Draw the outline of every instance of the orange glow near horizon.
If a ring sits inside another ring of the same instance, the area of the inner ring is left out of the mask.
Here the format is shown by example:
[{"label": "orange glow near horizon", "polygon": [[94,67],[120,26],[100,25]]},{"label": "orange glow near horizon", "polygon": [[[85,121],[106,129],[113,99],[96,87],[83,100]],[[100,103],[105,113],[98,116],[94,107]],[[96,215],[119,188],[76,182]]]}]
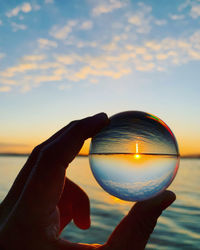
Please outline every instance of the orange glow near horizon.
[{"label": "orange glow near horizon", "polygon": [[[10,140],[6,140],[6,138],[0,138],[0,153],[29,154],[35,146],[39,144],[47,138],[38,139],[39,135],[37,138],[23,138],[20,140],[17,138],[13,138],[13,142],[11,144],[11,138],[8,139]],[[196,137],[197,138],[189,138],[185,137],[177,138],[179,143],[180,156],[181,155],[200,155],[199,144],[200,146],[200,138]],[[79,154],[83,155],[87,155],[89,154],[89,150],[91,139],[87,139],[89,140],[86,140],[82,148],[79,153]],[[137,151],[134,156],[135,159],[138,159],[142,157],[138,153],[138,151]],[[140,157],[136,156],[136,154],[140,156]]]}]

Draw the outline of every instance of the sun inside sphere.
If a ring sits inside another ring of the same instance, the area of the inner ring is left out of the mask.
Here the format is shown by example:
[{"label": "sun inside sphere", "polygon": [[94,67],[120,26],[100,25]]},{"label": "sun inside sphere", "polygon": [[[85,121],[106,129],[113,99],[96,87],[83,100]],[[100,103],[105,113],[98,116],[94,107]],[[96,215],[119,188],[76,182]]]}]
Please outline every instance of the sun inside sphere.
[{"label": "sun inside sphere", "polygon": [[140,201],[145,200],[157,195],[166,189],[173,180],[177,172],[179,164],[179,151],[175,136],[166,124],[159,118],[151,114],[138,111],[126,111],[110,117],[110,124],[93,137],[91,141],[89,159],[92,172],[96,180],[105,191],[114,196],[123,200],[132,201]]}]

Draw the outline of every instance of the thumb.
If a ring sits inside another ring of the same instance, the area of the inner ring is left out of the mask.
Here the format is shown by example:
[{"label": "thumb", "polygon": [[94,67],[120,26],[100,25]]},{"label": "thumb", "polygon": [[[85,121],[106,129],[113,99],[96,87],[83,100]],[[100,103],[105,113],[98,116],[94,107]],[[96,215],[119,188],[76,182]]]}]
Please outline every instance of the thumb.
[{"label": "thumb", "polygon": [[151,199],[141,202],[136,203],[125,218],[124,218],[116,228],[108,240],[106,244],[106,249],[125,250],[129,250],[138,249],[136,250],[144,249],[151,234],[152,233],[157,222],[158,217],[160,216],[163,210],[167,208],[171,204],[172,204],[176,197],[174,193],[170,191],[166,191],[161,194]]}]

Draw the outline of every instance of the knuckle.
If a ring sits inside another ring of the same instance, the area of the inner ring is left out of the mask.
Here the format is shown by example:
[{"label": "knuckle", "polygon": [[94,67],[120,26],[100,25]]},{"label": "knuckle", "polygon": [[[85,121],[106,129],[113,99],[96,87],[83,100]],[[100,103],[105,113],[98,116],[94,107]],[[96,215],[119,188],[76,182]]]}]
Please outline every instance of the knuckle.
[{"label": "knuckle", "polygon": [[67,127],[71,127],[72,126],[78,122],[78,120],[73,120],[75,121],[71,121],[67,126]]},{"label": "knuckle", "polygon": [[36,159],[37,159],[39,154],[40,154],[41,149],[41,145],[37,145],[32,151],[28,159],[27,163],[31,163],[32,162]]},{"label": "knuckle", "polygon": [[72,125],[72,129],[76,131],[77,130],[78,130],[82,127],[82,123],[81,120],[76,120],[78,121],[74,121],[74,123]]},{"label": "knuckle", "polygon": [[39,154],[41,150],[42,146],[42,144],[40,144],[36,146],[32,151],[31,155],[35,155],[34,156]]}]

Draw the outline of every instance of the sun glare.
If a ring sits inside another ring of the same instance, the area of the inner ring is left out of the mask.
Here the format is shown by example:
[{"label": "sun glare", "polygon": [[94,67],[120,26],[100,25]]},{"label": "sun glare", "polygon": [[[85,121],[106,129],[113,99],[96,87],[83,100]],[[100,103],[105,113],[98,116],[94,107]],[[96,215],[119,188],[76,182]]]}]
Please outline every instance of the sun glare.
[{"label": "sun glare", "polygon": [[140,159],[141,157],[141,155],[139,154],[134,154],[134,158],[136,159]]},{"label": "sun glare", "polygon": [[136,159],[140,159],[141,157],[140,153],[139,155],[139,150],[138,143],[136,143],[136,154],[134,154],[134,158]]}]

